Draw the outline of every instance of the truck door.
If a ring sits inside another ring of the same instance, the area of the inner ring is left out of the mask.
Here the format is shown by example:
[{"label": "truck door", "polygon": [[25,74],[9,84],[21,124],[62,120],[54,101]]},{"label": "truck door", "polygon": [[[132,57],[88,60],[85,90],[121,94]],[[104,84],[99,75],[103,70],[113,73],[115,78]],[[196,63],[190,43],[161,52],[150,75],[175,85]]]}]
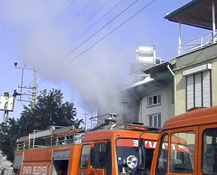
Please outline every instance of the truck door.
[{"label": "truck door", "polygon": [[82,146],[80,158],[80,162],[79,164],[78,173],[76,174],[81,175],[89,175],[90,173],[90,164],[89,160],[91,147],[91,144],[86,144],[82,145]]},{"label": "truck door", "polygon": [[55,150],[53,154],[53,162],[52,175],[67,175],[68,173],[68,164],[70,156],[71,150],[69,149],[65,149],[67,150]]},{"label": "truck door", "polygon": [[91,170],[91,174],[96,175],[100,174],[103,175],[111,175],[112,169],[112,165],[111,148],[111,142],[109,141],[105,141],[107,142],[98,142],[93,145],[95,146],[91,148],[90,160]]},{"label": "truck door", "polygon": [[89,175],[89,174],[93,175],[97,174],[96,175],[100,174],[101,175],[111,175],[112,168],[111,151],[111,142],[109,141],[105,141],[101,142],[95,142],[91,144],[84,144],[82,147],[79,166],[78,173],[76,174],[81,175]]},{"label": "truck door", "polygon": [[15,154],[13,165],[13,167],[15,175],[19,175],[20,173],[20,171],[23,159],[23,154]]}]

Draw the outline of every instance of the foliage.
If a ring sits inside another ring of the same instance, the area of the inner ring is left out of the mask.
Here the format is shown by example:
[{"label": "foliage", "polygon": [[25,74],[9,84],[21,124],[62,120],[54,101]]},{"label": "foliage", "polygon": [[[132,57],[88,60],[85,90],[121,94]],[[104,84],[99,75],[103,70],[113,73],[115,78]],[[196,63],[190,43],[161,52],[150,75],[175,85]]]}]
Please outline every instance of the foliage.
[{"label": "foliage", "polygon": [[41,130],[49,128],[51,126],[68,126],[73,125],[78,128],[83,121],[75,118],[77,114],[73,103],[67,102],[63,103],[63,93],[59,90],[53,89],[49,91],[45,90],[41,91],[38,97],[34,108],[31,108],[31,105],[27,106],[24,106],[24,110],[21,114],[21,117],[18,119],[11,118],[5,123],[0,124],[0,150],[7,156],[8,160],[13,161],[13,157],[16,145],[16,140],[21,137],[27,135],[35,130]]},{"label": "foliage", "polygon": [[0,134],[0,150],[2,151],[3,155],[6,155],[8,160],[13,161],[15,147],[17,138],[21,135],[20,133],[19,126],[17,122],[14,118],[9,118],[7,122],[8,123],[1,123],[0,126],[1,129]]}]

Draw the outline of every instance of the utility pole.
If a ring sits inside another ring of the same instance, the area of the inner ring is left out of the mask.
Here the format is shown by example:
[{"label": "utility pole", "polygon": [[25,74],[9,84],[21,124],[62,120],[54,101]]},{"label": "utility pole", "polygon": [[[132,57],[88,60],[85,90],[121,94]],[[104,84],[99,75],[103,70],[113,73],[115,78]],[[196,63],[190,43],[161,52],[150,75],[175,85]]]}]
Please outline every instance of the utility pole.
[{"label": "utility pole", "polygon": [[126,124],[126,120],[125,107],[128,103],[129,102],[121,102],[124,106],[124,112],[123,117],[124,115],[124,120],[123,124]]},{"label": "utility pole", "polygon": [[[37,89],[37,71],[35,69],[24,67],[20,67],[16,66],[19,64],[16,62],[14,63],[15,67],[15,68],[23,70],[22,71],[21,84],[22,85],[18,86],[21,90],[20,94],[21,93],[22,94],[23,89],[31,89],[32,91],[32,93],[30,94],[23,94],[26,95],[32,96],[31,101],[25,100],[22,99],[22,96],[20,96],[20,100],[18,101],[30,102],[31,104],[31,106],[32,110],[35,106],[35,104]],[[24,71],[26,70],[30,70],[34,71],[33,85],[34,86],[30,87],[23,86]]]},{"label": "utility pole", "polygon": [[35,107],[35,103],[37,90],[37,72],[38,71],[34,70],[34,76],[33,83],[32,92],[32,96],[31,103],[33,109]]},{"label": "utility pole", "polygon": [[84,113],[82,114],[85,115],[85,131],[87,129],[86,126],[86,116],[90,114]]}]

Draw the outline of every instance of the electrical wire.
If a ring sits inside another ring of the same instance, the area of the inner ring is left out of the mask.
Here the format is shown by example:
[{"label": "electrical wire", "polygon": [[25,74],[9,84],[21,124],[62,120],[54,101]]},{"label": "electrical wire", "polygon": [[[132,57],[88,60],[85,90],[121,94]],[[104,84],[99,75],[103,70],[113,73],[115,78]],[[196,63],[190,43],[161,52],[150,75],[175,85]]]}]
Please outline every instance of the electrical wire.
[{"label": "electrical wire", "polygon": [[75,1],[76,0],[73,0],[65,9],[58,17],[56,20],[58,20],[68,9]]},{"label": "electrical wire", "polygon": [[77,14],[72,20],[70,20],[68,24],[70,23],[82,13],[90,4],[93,0],[90,0]]},{"label": "electrical wire", "polygon": [[54,73],[43,80],[38,84],[41,84],[42,83],[50,77],[61,70],[62,69],[71,63],[85,53],[99,43],[104,39],[106,38],[115,31],[126,23],[137,15],[148,7],[157,0],[152,0],[152,1],[143,7],[138,11],[128,18],[123,22],[115,28],[100,39],[85,50],[75,57],[75,58],[71,60],[66,64],[64,66],[60,68]]},{"label": "electrical wire", "polygon": [[7,70],[0,78],[0,79],[10,71],[13,67],[13,66]]},{"label": "electrical wire", "polygon": [[81,28],[83,26],[92,18],[99,12],[101,11],[99,10],[101,10],[111,1],[109,0],[107,1],[105,2],[107,3],[105,3],[94,13],[80,26],[78,27]]},{"label": "electrical wire", "polygon": [[[99,19],[93,24],[85,31],[73,41],[59,53],[62,53],[64,51],[72,44],[76,41],[88,31],[93,27],[105,17],[107,16],[105,15],[107,15],[119,5],[123,0],[121,0],[116,4],[108,11]],[[94,15],[100,11],[110,0],[109,0],[95,13],[94,14]],[[63,61],[65,58],[62,58]],[[87,19],[86,23],[88,21]]]},{"label": "electrical wire", "polygon": [[12,83],[8,85],[6,89],[10,89],[8,88],[11,87],[13,85],[17,82],[18,82],[19,79],[16,79],[16,80],[12,82]]},{"label": "electrical wire", "polygon": [[99,22],[107,15],[120,4],[123,0],[121,0],[114,6],[106,13],[93,24],[80,35],[75,39],[66,47],[60,52],[63,52],[64,51],[76,41],[80,38],[88,31],[93,27]]},{"label": "electrical wire", "polygon": [[7,82],[13,77],[17,74],[18,70],[13,74],[5,81],[0,85],[1,86],[5,84]]},{"label": "electrical wire", "polygon": [[24,87],[30,84],[31,84],[32,81],[28,83],[25,83],[26,81],[33,77],[33,75],[31,75],[26,79],[25,80],[23,83],[24,84],[26,84]]},{"label": "electrical wire", "polygon": [[71,51],[62,59],[60,60],[62,61],[70,55],[84,44],[92,38],[98,33],[111,23],[126,11],[131,7],[137,2],[139,1],[137,0],[135,1],[122,11],[107,23],[93,34],[85,40],[75,48]]}]

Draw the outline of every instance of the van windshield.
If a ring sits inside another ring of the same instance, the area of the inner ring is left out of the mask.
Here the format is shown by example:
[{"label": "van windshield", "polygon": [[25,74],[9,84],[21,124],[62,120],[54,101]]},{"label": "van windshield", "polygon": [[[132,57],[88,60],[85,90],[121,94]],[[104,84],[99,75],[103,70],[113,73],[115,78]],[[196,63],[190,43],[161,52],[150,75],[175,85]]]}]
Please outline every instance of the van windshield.
[{"label": "van windshield", "polygon": [[171,145],[170,168],[170,172],[175,173],[192,173],[193,171],[194,153],[195,138],[195,134],[193,131],[190,131],[186,132],[174,133],[171,138]]},{"label": "van windshield", "polygon": [[[135,174],[138,169],[137,170],[138,164],[138,159],[139,155],[138,146],[138,140],[136,139],[118,139],[116,142],[117,156],[118,172],[119,174],[124,173],[128,173]],[[151,140],[144,140],[144,141],[146,148],[146,164],[145,166],[149,171],[150,169],[153,156],[154,149],[156,146],[156,142]]]}]

